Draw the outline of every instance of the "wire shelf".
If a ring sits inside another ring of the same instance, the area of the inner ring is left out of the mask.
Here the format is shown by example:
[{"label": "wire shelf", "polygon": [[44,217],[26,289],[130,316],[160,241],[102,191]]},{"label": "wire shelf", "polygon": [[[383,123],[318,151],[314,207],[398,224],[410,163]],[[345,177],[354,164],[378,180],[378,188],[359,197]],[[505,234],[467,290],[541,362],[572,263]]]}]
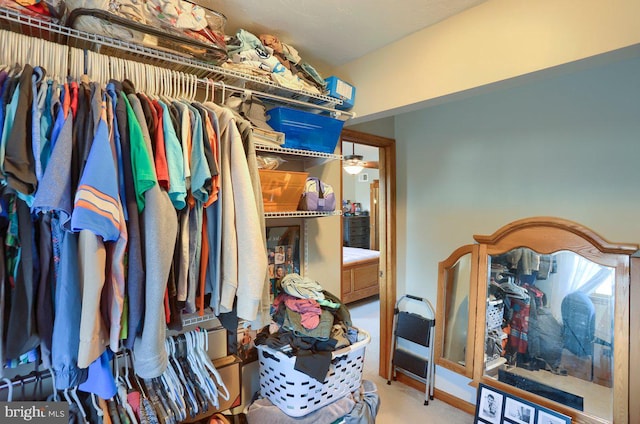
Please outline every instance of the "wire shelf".
[{"label": "wire shelf", "polygon": [[184,327],[210,321],[216,320],[219,318],[212,312],[208,312],[201,316],[196,314],[192,314],[182,317],[182,323],[183,327]]},{"label": "wire shelf", "polygon": [[314,151],[297,149],[286,148],[273,145],[262,144],[258,142],[255,145],[256,150],[259,151],[277,153],[283,155],[288,155],[304,157],[327,159],[328,160],[342,160],[342,155],[333,154]]},{"label": "wire shelf", "polygon": [[280,212],[265,212],[265,218],[311,218],[333,216],[338,216],[342,215],[342,210],[337,210],[335,211],[324,212],[310,211],[302,211]]},{"label": "wire shelf", "polygon": [[326,95],[296,90],[281,86],[271,80],[247,74],[231,69],[211,64],[174,51],[165,51],[148,47],[138,44],[70,28],[13,10],[8,8],[0,7],[0,28],[77,48],[93,51],[110,56],[133,60],[143,63],[159,66],[228,84],[230,88],[254,90],[301,102],[324,106],[332,109],[336,106],[342,104],[341,100]]}]

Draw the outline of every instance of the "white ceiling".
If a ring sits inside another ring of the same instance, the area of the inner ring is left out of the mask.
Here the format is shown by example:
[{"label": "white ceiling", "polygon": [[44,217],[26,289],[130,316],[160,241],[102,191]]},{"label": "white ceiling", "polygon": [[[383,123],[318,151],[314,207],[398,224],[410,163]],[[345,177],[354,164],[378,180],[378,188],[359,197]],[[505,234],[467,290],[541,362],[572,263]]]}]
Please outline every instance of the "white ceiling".
[{"label": "white ceiling", "polygon": [[386,0],[276,0],[272,1],[258,0],[196,0],[201,4],[227,16],[226,35],[233,35],[240,29],[244,29],[256,35],[264,33],[275,35],[298,50],[303,60],[320,69],[342,65],[462,11],[481,3],[486,0],[400,0],[393,2]]}]

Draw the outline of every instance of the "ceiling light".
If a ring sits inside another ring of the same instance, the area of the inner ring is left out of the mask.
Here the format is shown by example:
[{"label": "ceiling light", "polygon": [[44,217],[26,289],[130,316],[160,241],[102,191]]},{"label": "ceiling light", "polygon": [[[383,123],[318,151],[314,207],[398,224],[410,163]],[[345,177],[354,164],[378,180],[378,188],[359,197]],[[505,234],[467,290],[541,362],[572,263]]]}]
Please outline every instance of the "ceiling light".
[{"label": "ceiling light", "polygon": [[346,172],[350,174],[355,175],[359,173],[364,169],[364,165],[363,156],[359,155],[349,155],[344,157],[343,164],[343,168]]},{"label": "ceiling light", "polygon": [[347,155],[343,157],[343,168],[348,174],[355,175],[361,172],[365,168],[365,163],[362,155],[355,155],[355,144],[352,143],[352,155]]}]

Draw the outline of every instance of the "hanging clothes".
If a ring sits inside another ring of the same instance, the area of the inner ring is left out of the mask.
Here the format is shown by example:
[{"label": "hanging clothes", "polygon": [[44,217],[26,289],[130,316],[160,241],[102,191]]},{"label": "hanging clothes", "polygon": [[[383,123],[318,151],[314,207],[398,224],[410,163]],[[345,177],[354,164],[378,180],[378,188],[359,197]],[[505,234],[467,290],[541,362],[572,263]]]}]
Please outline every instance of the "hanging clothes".
[{"label": "hanging clothes", "polygon": [[220,307],[222,312],[232,311],[234,298],[237,299],[237,311],[238,317],[251,321],[255,320],[262,295],[267,268],[266,245],[262,242],[263,236],[249,171],[240,135],[232,112],[213,103],[206,103],[218,116],[220,128],[222,187],[222,254]]},{"label": "hanging clothes", "polygon": [[[39,345],[42,362],[56,374],[56,388],[65,389],[89,383],[106,383],[101,378],[87,382],[89,370],[100,366],[108,354],[132,347],[136,374],[146,380],[161,377],[170,362],[164,347],[167,326],[181,330],[183,313],[203,312],[207,305],[217,314],[231,310],[237,301],[237,317],[252,321],[268,317],[267,262],[261,194],[251,133],[244,119],[236,118],[231,111],[218,105],[137,93],[131,82],[111,80],[104,87],[85,76],[58,83],[49,79],[42,68],[24,65],[19,73],[0,72],[0,175],[5,184],[2,194],[4,216],[0,220],[3,242],[2,262],[9,280],[3,285],[8,332],[1,339],[7,359],[15,359]],[[193,396],[205,399],[196,384]],[[171,404],[165,404],[165,412],[175,409]]]}]

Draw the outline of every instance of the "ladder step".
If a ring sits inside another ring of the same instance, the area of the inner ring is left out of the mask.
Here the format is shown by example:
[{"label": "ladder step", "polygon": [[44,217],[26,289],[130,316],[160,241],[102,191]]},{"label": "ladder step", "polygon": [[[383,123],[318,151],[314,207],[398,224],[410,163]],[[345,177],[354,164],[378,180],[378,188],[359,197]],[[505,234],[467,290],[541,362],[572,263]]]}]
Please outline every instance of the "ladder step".
[{"label": "ladder step", "polygon": [[426,318],[418,314],[407,312],[399,312],[397,320],[396,336],[402,338],[406,339],[418,344],[429,347],[429,338],[432,325],[433,327],[434,320]]},{"label": "ladder step", "polygon": [[394,353],[393,360],[393,364],[398,368],[403,369],[412,373],[422,378],[426,378],[427,376],[428,365],[429,361],[424,358],[418,356],[406,351],[400,349],[396,349]]}]

